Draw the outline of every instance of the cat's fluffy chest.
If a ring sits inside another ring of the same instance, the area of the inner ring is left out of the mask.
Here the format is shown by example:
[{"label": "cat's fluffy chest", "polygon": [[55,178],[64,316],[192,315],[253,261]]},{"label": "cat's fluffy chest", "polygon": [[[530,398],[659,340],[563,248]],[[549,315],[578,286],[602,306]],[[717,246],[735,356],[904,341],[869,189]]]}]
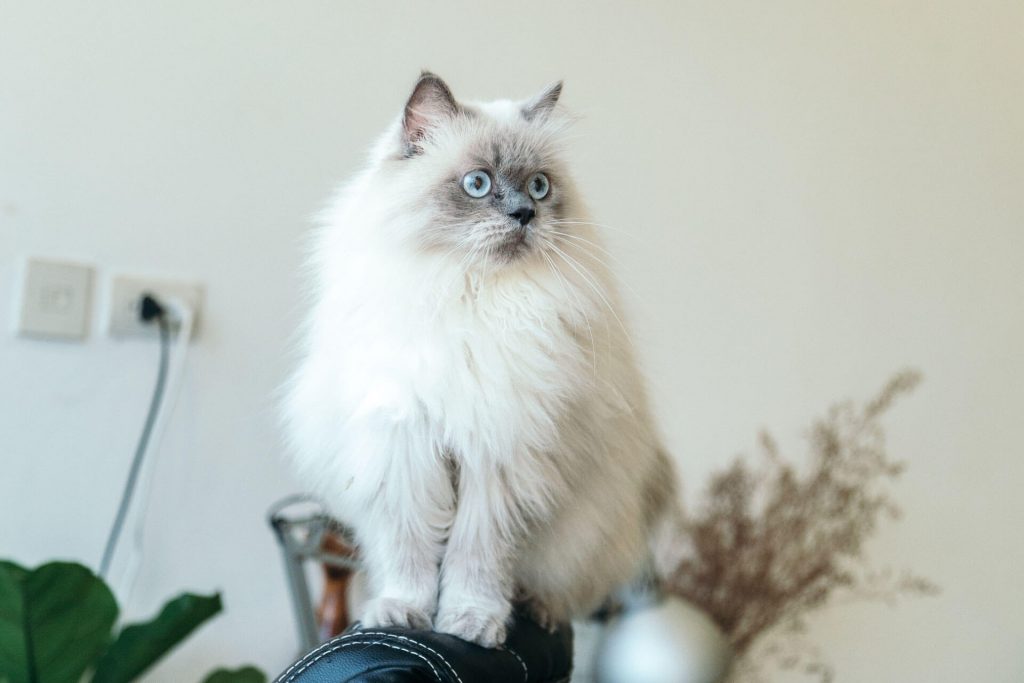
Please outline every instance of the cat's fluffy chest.
[{"label": "cat's fluffy chest", "polygon": [[419,337],[411,340],[418,365],[411,373],[412,390],[451,447],[511,455],[525,447],[542,451],[555,444],[560,416],[590,382],[584,353],[557,302],[545,289],[529,281],[495,282],[492,287],[470,292],[446,304]]}]

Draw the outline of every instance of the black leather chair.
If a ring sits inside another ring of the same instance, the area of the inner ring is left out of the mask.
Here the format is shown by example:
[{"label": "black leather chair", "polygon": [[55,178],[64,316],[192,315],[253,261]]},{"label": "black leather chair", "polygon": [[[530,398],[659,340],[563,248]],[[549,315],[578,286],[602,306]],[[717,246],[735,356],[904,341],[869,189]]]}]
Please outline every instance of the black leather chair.
[{"label": "black leather chair", "polygon": [[347,632],[317,647],[296,662],[278,677],[277,683],[564,683],[569,680],[572,668],[572,631],[568,624],[551,634],[526,618],[517,618],[504,646],[497,649],[486,649],[445,634],[397,628],[360,629],[358,624]]}]

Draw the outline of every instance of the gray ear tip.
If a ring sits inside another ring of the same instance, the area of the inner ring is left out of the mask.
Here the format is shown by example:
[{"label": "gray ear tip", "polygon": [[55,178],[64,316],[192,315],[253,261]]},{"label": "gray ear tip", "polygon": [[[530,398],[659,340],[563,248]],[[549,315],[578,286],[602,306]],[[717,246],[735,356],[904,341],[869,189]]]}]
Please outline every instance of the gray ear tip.
[{"label": "gray ear tip", "polygon": [[553,107],[559,99],[563,91],[564,81],[560,79],[550,85],[539,98],[541,100],[546,101],[549,107]]},{"label": "gray ear tip", "polygon": [[446,83],[438,76],[428,70],[423,70],[406,103],[402,117],[403,155],[407,157],[416,155],[416,144],[427,135],[427,131],[438,124],[442,119],[454,116],[461,110],[459,106]]},{"label": "gray ear tip", "polygon": [[448,85],[440,76],[428,70],[423,70],[420,75],[412,91],[410,98],[410,102],[424,98],[430,98],[432,97],[450,101],[453,107],[455,103],[454,97]]},{"label": "gray ear tip", "polygon": [[555,107],[559,99],[563,86],[563,80],[558,80],[547,87],[538,95],[531,100],[524,104],[521,110],[523,116],[529,121],[546,118]]},{"label": "gray ear tip", "polygon": [[444,84],[444,82],[442,78],[435,73],[427,69],[422,69],[416,83],[432,82]]}]

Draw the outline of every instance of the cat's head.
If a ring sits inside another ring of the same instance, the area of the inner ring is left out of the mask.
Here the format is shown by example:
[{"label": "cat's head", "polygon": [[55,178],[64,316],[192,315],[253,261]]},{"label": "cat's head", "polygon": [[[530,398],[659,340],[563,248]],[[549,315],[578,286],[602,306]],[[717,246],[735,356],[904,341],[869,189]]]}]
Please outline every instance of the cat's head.
[{"label": "cat's head", "polygon": [[418,80],[400,118],[380,150],[380,168],[403,196],[395,203],[405,215],[403,220],[417,249],[471,267],[475,265],[498,266],[525,262],[540,255],[570,223],[575,208],[575,192],[561,158],[561,139],[569,120],[556,109],[562,85],[557,82],[529,100],[475,103],[457,102],[448,86],[438,76],[425,72]]}]

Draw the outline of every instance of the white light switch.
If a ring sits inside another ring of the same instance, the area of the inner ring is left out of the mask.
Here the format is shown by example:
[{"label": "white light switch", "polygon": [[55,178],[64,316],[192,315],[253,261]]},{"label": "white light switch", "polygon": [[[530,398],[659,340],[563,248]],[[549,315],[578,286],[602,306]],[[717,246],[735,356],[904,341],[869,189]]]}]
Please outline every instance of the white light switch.
[{"label": "white light switch", "polygon": [[79,264],[38,259],[29,259],[26,264],[21,306],[17,330],[22,335],[68,339],[83,339],[88,335],[93,269],[89,266]]}]

